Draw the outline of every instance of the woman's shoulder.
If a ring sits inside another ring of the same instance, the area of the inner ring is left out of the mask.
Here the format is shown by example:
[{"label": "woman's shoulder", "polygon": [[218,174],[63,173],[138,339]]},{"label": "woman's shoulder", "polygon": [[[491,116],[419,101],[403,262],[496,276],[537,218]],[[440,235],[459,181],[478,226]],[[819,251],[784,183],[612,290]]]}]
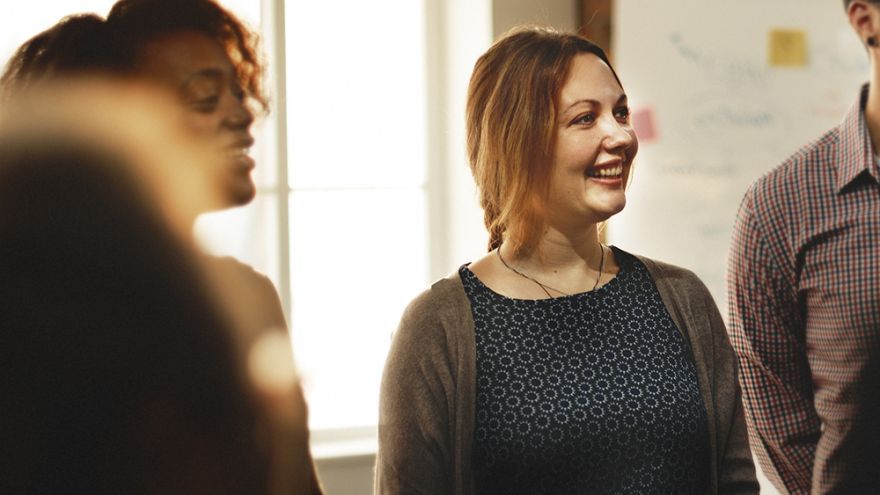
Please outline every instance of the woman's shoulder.
[{"label": "woman's shoulder", "polygon": [[[221,281],[234,291],[242,300],[242,304],[259,304],[267,310],[276,313],[281,307],[279,296],[276,287],[268,276],[260,272],[253,267],[232,257],[225,256],[221,257],[213,256],[208,256],[208,262],[210,269],[214,271],[215,276],[221,277]],[[272,318],[278,319],[279,314],[274,314]],[[283,322],[283,312],[279,321]]]},{"label": "woman's shoulder", "polygon": [[661,290],[666,289],[671,289],[680,292],[691,293],[695,295],[709,295],[708,289],[699,277],[690,269],[638,254],[627,253],[626,251],[619,250],[639,261],[648,271],[655,283]]},{"label": "woman's shoulder", "polygon": [[703,349],[696,356],[715,356],[711,359],[722,359],[718,356],[726,355],[731,360],[730,345],[724,323],[715,301],[708,288],[693,271],[673,264],[638,255],[633,255],[646,267],[670,316],[686,337],[693,349]]},{"label": "woman's shoulder", "polygon": [[225,275],[235,279],[236,281],[259,287],[263,289],[270,289],[274,291],[274,285],[266,275],[258,271],[253,267],[231,256],[224,256],[206,255],[205,260],[209,267],[219,271]]},{"label": "woman's shoulder", "polygon": [[428,322],[441,322],[447,320],[460,320],[464,317],[470,317],[470,306],[458,271],[436,281],[411,301],[404,312],[403,319],[411,324],[422,324]]},{"label": "woman's shoulder", "polygon": [[647,270],[660,296],[667,308],[674,317],[685,318],[689,319],[698,315],[714,314],[718,312],[717,304],[705,283],[690,269],[641,255],[628,254],[634,259],[641,263]]},{"label": "woman's shoulder", "polygon": [[269,328],[288,329],[281,301],[275,285],[269,278],[249,265],[231,257],[220,257],[208,255],[204,259],[210,280],[216,285],[223,304],[232,314],[249,334],[255,335]]},{"label": "woman's shoulder", "polygon": [[413,299],[406,307],[395,335],[395,340],[403,340],[414,343],[429,340],[449,345],[473,326],[470,305],[457,270],[448,276],[438,280]]},{"label": "woman's shoulder", "polygon": [[473,346],[473,321],[470,310],[470,306],[461,281],[457,272],[447,277],[438,280],[411,301],[405,310],[392,339],[392,347],[388,357],[387,368],[394,369],[401,367],[408,369],[403,363],[416,359],[424,365],[431,362],[434,368],[448,367]]}]

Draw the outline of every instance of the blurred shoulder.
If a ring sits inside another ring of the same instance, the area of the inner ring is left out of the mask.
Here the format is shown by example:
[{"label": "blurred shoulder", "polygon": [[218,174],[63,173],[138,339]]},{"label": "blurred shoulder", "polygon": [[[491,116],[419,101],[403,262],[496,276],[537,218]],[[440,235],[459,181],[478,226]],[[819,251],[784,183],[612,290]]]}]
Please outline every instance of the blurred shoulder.
[{"label": "blurred shoulder", "polygon": [[205,263],[209,277],[217,286],[223,304],[249,333],[256,334],[270,328],[279,328],[288,329],[280,298],[275,286],[269,278],[249,265],[231,257],[206,256]]},{"label": "blurred shoulder", "polygon": [[275,286],[268,277],[251,266],[235,258],[228,256],[220,256],[208,255],[206,261],[209,269],[216,270],[219,274],[230,277],[233,281],[264,290],[271,290],[274,294],[276,291]]}]

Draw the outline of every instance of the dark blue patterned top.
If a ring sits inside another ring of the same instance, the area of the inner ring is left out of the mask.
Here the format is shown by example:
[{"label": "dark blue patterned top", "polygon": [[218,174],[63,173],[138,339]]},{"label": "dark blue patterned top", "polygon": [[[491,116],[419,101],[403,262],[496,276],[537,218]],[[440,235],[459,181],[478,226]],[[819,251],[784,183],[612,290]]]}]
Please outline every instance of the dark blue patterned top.
[{"label": "dark blue patterned top", "polygon": [[464,265],[459,272],[471,304],[476,334],[477,374],[476,421],[473,461],[477,494],[610,494],[649,493],[702,494],[708,491],[709,458],[707,416],[698,386],[696,370],[686,342],[672,321],[645,266],[633,256],[612,247],[621,269],[613,280],[597,290],[554,299],[536,300],[511,299],[491,291]]}]

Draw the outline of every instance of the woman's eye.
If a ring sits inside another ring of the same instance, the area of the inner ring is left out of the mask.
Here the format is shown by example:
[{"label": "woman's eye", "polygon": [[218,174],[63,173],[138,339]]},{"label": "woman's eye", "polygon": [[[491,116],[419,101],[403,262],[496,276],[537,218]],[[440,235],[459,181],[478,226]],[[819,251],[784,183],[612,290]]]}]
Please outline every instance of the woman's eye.
[{"label": "woman's eye", "polygon": [[614,111],[615,117],[619,120],[625,122],[629,120],[630,115],[630,111],[629,107],[620,107]]},{"label": "woman's eye", "polygon": [[595,117],[593,113],[588,113],[577,117],[573,122],[573,124],[578,125],[592,125],[595,121]]},{"label": "woman's eye", "polygon": [[217,106],[219,102],[219,96],[215,95],[194,100],[190,103],[190,107],[197,111],[202,112],[208,113],[213,111]]},{"label": "woman's eye", "polygon": [[240,85],[236,84],[231,87],[231,91],[233,95],[237,101],[242,102],[247,98],[247,93]]}]

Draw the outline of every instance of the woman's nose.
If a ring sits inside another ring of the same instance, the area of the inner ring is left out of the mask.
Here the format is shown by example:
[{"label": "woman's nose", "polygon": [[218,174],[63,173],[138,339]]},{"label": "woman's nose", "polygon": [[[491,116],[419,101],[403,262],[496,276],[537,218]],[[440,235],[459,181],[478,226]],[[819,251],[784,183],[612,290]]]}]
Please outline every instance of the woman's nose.
[{"label": "woman's nose", "polygon": [[627,149],[633,146],[636,142],[636,137],[631,127],[627,124],[623,124],[615,118],[610,118],[605,127],[606,136],[604,142],[606,147],[610,150]]},{"label": "woman's nose", "polygon": [[224,119],[224,125],[234,129],[248,129],[255,119],[252,111],[247,105],[247,101],[234,98],[234,101],[232,101]]}]

